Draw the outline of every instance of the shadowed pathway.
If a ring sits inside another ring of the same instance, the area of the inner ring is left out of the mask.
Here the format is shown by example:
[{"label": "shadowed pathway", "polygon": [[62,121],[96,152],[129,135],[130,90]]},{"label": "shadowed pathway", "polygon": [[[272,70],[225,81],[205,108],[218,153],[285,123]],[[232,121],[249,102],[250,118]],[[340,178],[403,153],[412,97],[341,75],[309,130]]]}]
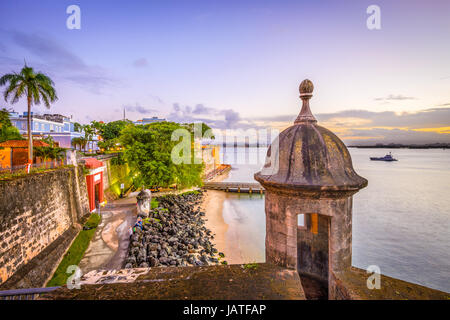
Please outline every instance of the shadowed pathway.
[{"label": "shadowed pathway", "polygon": [[128,229],[134,224],[136,217],[135,211],[136,205],[136,200],[132,198],[117,200],[101,209],[102,220],[100,225],[98,226],[95,234],[79,265],[84,275],[93,270],[105,270],[121,269],[126,256],[129,243]]}]

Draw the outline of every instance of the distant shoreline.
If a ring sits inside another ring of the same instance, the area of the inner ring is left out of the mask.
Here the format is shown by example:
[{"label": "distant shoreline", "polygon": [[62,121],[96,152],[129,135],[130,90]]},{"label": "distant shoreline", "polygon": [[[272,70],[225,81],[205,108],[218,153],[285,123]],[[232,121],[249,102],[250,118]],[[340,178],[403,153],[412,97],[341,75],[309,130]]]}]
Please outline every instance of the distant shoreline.
[{"label": "distant shoreline", "polygon": [[382,149],[380,148],[389,149],[450,149],[450,144],[434,144],[432,145],[376,145],[372,146],[360,145],[351,145],[347,147],[349,148],[361,148]]},{"label": "distant shoreline", "polygon": [[[383,144],[371,145],[352,145],[346,146],[349,148],[370,148],[374,149],[378,148],[399,149],[450,149],[450,144],[446,144],[442,143],[442,144],[437,143],[437,144],[411,145],[395,144],[381,145]],[[237,148],[267,148],[267,145],[248,145],[248,146],[241,144],[235,145],[225,145],[227,146],[220,145],[224,150],[230,148],[230,149]]]}]

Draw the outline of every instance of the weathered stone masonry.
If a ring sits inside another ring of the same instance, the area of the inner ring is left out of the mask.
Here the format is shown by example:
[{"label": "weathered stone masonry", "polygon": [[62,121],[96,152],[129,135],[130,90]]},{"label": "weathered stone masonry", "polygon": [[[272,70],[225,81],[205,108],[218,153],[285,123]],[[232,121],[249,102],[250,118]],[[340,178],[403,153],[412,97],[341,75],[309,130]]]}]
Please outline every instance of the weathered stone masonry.
[{"label": "weathered stone masonry", "polygon": [[[69,167],[43,173],[29,175],[9,181],[0,181],[0,283],[4,288],[5,281],[16,273],[22,272],[20,279],[21,284],[14,287],[25,287],[30,284],[37,285],[43,285],[53,270],[55,264],[60,260],[60,256],[50,256],[45,259],[48,269],[37,272],[26,270],[26,265],[46,248],[52,249],[49,245],[53,243],[60,244],[58,248],[53,249],[49,254],[56,255],[55,252],[63,252],[76,234],[72,229],[78,227],[89,211],[86,190],[86,183],[81,167]],[[58,239],[62,236],[72,239]]]},{"label": "weathered stone masonry", "polygon": [[[313,276],[328,284],[328,298],[333,299],[340,298],[336,292],[336,273],[350,270],[352,253],[352,195],[369,183],[354,171],[350,154],[342,141],[328,129],[319,126],[309,107],[309,102],[314,88],[311,81],[305,79],[299,87],[302,109],[293,126],[285,129],[269,147],[265,164],[261,171],[255,174],[255,179],[261,183],[266,190],[265,204],[266,220],[266,261],[280,266],[298,270],[300,274]],[[297,220],[299,213],[305,217],[305,227],[299,227]]]}]

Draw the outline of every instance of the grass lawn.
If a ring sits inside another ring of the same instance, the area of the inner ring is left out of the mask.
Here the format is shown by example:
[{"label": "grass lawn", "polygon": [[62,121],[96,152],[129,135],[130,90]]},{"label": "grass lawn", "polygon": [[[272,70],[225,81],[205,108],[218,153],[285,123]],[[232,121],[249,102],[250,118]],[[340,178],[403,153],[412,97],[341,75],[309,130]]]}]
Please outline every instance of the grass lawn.
[{"label": "grass lawn", "polygon": [[51,280],[47,283],[47,287],[60,286],[65,285],[67,281],[67,278],[72,275],[65,272],[70,265],[78,265],[82,258],[85,252],[88,247],[90,242],[96,231],[97,226],[100,222],[101,218],[99,215],[94,213],[88,219],[84,226],[90,230],[84,230],[84,227],[80,232],[65,255],[64,255],[63,259],[56,270]]}]

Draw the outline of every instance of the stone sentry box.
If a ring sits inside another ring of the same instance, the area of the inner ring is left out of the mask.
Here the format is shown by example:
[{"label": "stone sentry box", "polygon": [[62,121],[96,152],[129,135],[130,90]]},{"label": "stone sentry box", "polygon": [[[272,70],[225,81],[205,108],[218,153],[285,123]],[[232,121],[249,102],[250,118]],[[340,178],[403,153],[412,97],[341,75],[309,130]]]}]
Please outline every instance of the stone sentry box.
[{"label": "stone sentry box", "polygon": [[[282,132],[272,143],[268,150],[265,164],[261,171],[255,174],[255,179],[261,183],[266,190],[265,202],[266,222],[266,262],[297,270],[301,274],[311,275],[328,283],[329,298],[333,300],[335,283],[334,273],[349,270],[351,266],[352,246],[352,196],[367,184],[367,180],[357,175],[353,168],[351,157],[344,143],[332,132],[318,125],[309,107],[309,102],[314,88],[311,80],[304,80],[299,87],[302,109],[293,125]],[[300,213],[304,215],[304,227],[298,226],[297,217]]]}]

